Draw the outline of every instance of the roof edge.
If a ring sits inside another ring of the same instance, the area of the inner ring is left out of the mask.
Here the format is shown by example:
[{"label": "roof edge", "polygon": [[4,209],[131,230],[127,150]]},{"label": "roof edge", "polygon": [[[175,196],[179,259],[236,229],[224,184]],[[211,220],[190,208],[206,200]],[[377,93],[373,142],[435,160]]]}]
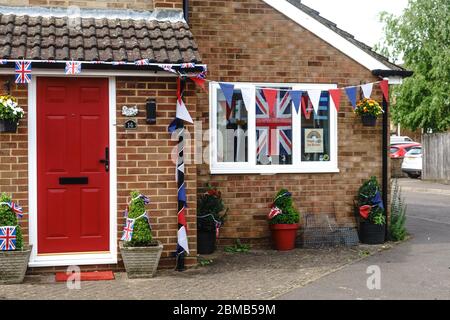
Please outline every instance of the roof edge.
[{"label": "roof edge", "polygon": [[384,77],[388,77],[397,76],[403,78],[411,77],[414,73],[413,71],[405,70],[390,70],[376,69],[371,71],[374,76]]},{"label": "roof edge", "polygon": [[66,17],[71,18],[118,19],[125,20],[129,19],[134,20],[150,20],[176,22],[185,22],[184,17],[183,10],[169,9],[156,9],[152,11],[143,11],[128,9],[102,9],[80,8],[76,6],[70,6],[66,8],[60,7],[53,7],[5,6],[0,6],[0,14],[5,15],[11,15],[35,17],[51,17],[62,18]]}]

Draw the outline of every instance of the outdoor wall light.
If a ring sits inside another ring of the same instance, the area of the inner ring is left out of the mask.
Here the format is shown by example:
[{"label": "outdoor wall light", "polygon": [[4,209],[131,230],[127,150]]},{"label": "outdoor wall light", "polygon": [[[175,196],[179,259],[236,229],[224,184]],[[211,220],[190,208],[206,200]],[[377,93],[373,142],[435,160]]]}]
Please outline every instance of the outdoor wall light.
[{"label": "outdoor wall light", "polygon": [[156,124],[156,101],[157,100],[153,99],[148,98],[146,104],[146,120],[147,124]]}]

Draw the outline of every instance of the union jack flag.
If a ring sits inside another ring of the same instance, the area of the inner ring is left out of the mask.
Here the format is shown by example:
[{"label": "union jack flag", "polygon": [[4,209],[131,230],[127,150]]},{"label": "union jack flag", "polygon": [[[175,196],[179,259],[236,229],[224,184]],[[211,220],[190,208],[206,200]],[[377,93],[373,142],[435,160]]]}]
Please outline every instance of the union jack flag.
[{"label": "union jack flag", "polygon": [[20,218],[22,218],[23,214],[23,210],[21,206],[20,206],[16,203],[15,202],[11,202],[9,206],[10,206],[11,210]]},{"label": "union jack flag", "polygon": [[70,62],[66,62],[65,73],[65,74],[72,75],[80,74],[81,72],[81,62],[71,61]]},{"label": "union jack flag", "polygon": [[22,84],[31,82],[31,73],[32,69],[30,61],[16,61],[15,66],[15,83]]},{"label": "union jack flag", "polygon": [[7,63],[8,61],[4,59],[0,59],[0,65],[8,64]]},{"label": "union jack flag", "polygon": [[124,65],[128,63],[125,61],[114,61],[113,60],[112,65]]},{"label": "union jack flag", "polygon": [[0,250],[3,251],[8,251],[15,250],[16,248],[16,227],[14,226],[3,226],[1,227],[0,228]]},{"label": "union jack flag", "polygon": [[258,159],[262,155],[266,156],[279,155],[292,155],[292,104],[288,91],[278,91],[276,95],[275,107],[271,110],[270,106],[262,90],[256,90],[256,116],[257,150],[257,155]]},{"label": "union jack flag", "polygon": [[180,68],[195,68],[195,63],[184,63],[180,65]]},{"label": "union jack flag", "polygon": [[176,70],[174,70],[172,65],[170,64],[158,64],[158,68],[159,67],[166,71],[173,73],[177,73]]},{"label": "union jack flag", "polygon": [[123,230],[123,234],[121,238],[122,241],[131,241],[134,228],[135,219],[126,218],[126,223]]},{"label": "union jack flag", "polygon": [[144,65],[149,65],[149,59],[143,59],[135,61],[135,65],[143,66]]}]

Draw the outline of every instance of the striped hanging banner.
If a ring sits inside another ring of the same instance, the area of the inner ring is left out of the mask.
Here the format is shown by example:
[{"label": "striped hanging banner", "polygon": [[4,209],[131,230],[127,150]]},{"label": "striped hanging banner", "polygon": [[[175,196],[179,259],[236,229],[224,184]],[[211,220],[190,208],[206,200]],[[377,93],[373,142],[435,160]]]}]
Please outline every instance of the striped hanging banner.
[{"label": "striped hanging banner", "polygon": [[[176,117],[173,122],[169,126],[168,131],[172,133],[176,132],[178,136],[178,141],[176,169],[176,178],[178,190],[178,221],[177,244],[176,256],[177,260],[176,270],[180,271],[184,270],[184,259],[185,253],[189,255],[189,249],[187,235],[186,210],[187,206],[186,188],[185,184],[184,173],[185,173],[184,166],[184,120],[181,116],[181,119],[179,109],[181,104],[177,102],[177,108]],[[178,100],[182,101],[183,91],[181,80],[178,77],[177,82],[178,91],[177,92]],[[185,83],[183,79],[183,85]]]}]

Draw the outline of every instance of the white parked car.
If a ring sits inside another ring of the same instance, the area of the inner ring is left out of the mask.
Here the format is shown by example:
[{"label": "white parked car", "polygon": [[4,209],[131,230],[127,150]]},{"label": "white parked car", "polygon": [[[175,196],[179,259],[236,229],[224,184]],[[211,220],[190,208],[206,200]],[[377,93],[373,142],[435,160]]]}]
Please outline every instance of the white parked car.
[{"label": "white parked car", "polygon": [[410,143],[415,142],[412,139],[407,136],[391,136],[390,139],[390,143],[391,145],[400,144]]},{"label": "white parked car", "polygon": [[422,148],[420,147],[415,147],[411,149],[405,154],[401,167],[403,172],[407,174],[410,178],[418,178],[421,176],[422,170]]}]

